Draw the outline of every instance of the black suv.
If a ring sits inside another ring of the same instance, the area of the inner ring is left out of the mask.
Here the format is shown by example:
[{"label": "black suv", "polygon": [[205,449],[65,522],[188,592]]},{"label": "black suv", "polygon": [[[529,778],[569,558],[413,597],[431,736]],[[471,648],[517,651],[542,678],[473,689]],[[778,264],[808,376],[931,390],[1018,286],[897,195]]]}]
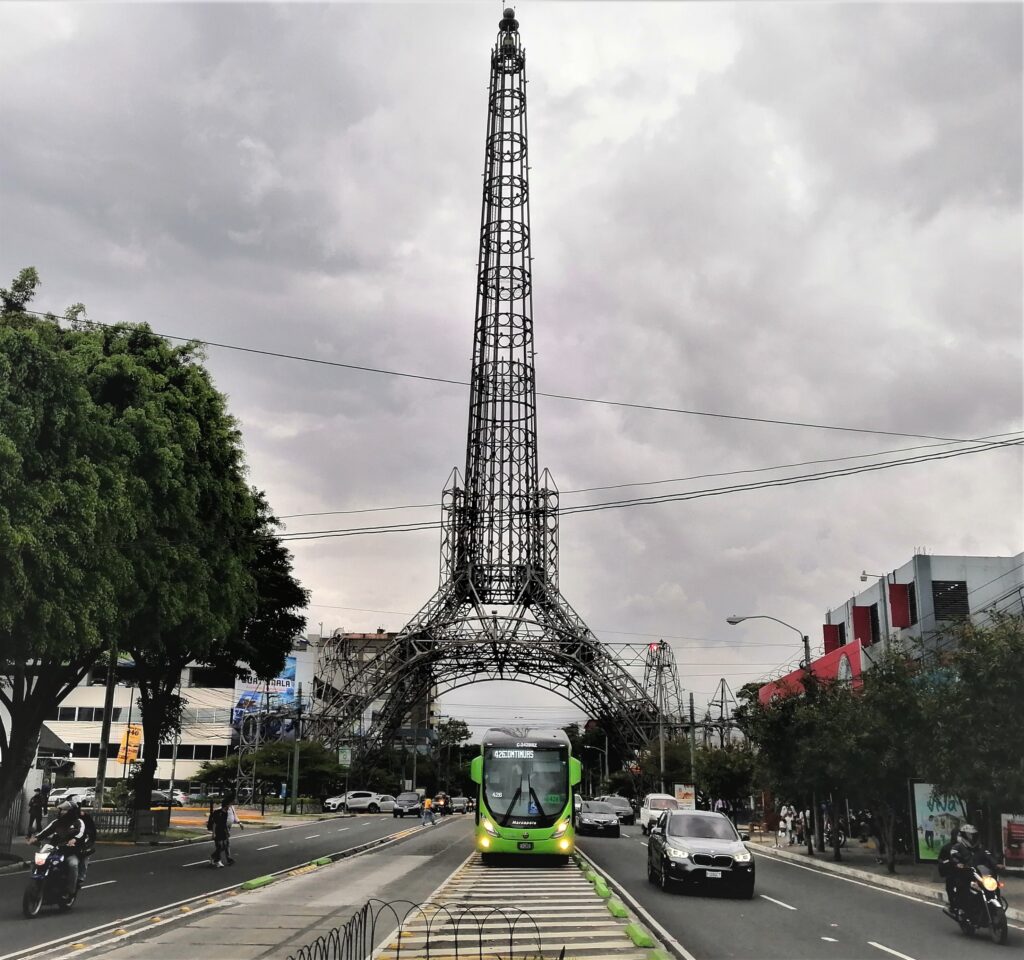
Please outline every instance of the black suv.
[{"label": "black suv", "polygon": [[407,815],[419,816],[421,812],[421,800],[418,794],[414,792],[404,792],[397,795],[393,809],[393,818],[403,817]]},{"label": "black suv", "polygon": [[748,834],[740,835],[727,817],[719,813],[699,811],[667,811],[649,828],[648,861],[648,880],[669,891],[674,881],[727,888],[745,899],[753,898],[755,875],[753,857],[743,842],[750,839]]}]

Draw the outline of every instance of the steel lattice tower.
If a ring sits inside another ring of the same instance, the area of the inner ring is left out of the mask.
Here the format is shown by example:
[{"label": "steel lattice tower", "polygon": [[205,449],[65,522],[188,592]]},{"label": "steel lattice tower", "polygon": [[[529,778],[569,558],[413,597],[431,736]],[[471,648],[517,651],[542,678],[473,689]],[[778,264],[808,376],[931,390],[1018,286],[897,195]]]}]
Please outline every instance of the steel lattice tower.
[{"label": "steel lattice tower", "polygon": [[527,133],[526,56],[513,10],[504,13],[491,55],[465,479],[454,470],[444,492],[441,573],[438,591],[386,648],[366,663],[358,651],[336,641],[324,648],[310,732],[326,742],[341,742],[356,726],[371,702],[384,698],[385,705],[372,724],[369,740],[379,739],[399,725],[410,705],[429,695],[487,679],[516,679],[558,692],[610,726],[614,737],[639,750],[662,723],[677,730],[683,722],[674,660],[669,662],[675,694],[659,703],[627,667],[643,661],[645,649],[630,662],[617,659],[610,646],[599,642],[558,590],[558,494],[548,472],[538,470]]}]

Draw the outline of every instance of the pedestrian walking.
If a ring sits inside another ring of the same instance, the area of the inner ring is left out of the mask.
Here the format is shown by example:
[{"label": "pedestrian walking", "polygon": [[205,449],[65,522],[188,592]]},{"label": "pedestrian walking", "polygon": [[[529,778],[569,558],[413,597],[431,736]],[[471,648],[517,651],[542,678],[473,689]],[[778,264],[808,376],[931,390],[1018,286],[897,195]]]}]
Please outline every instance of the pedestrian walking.
[{"label": "pedestrian walking", "polygon": [[28,804],[29,818],[27,832],[27,836],[31,836],[42,829],[45,804],[41,789],[36,788]]},{"label": "pedestrian walking", "polygon": [[43,803],[43,812],[44,816],[47,816],[49,812],[49,796],[51,789],[51,785],[48,780],[44,780],[40,789]]},{"label": "pedestrian walking", "polygon": [[230,850],[230,832],[233,825],[237,824],[241,830],[244,827],[229,799],[225,797],[222,801],[219,809],[212,811],[208,819],[207,828],[213,833],[214,849],[210,862],[218,869],[224,866],[222,860],[226,859],[228,865],[235,863]]},{"label": "pedestrian walking", "polygon": [[432,825],[435,824],[432,801],[430,797],[424,797],[422,807],[423,825],[425,826],[428,822]]}]

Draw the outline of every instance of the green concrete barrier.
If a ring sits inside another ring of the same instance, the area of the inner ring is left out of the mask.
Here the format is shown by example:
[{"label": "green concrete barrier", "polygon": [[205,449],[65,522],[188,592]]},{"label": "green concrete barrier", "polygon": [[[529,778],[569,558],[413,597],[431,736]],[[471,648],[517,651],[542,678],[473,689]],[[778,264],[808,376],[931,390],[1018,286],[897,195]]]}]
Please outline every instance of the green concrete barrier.
[{"label": "green concrete barrier", "polygon": [[333,860],[329,857],[322,857],[312,862],[318,866],[323,866],[331,863]]},{"label": "green concrete barrier", "polygon": [[608,900],[611,896],[611,892],[607,884],[603,878],[598,878],[595,882],[594,887],[596,895],[601,899]]},{"label": "green concrete barrier", "polygon": [[[627,909],[621,901],[615,898],[609,898],[606,903],[606,907],[612,915],[618,918],[627,918],[629,914]],[[652,960],[662,960],[664,959],[659,957]],[[670,958],[664,958],[666,960]]]},{"label": "green concrete barrier", "polygon": [[246,890],[250,890],[265,886],[274,882],[277,878],[271,875],[266,875],[246,881],[241,885],[241,889]]},{"label": "green concrete barrier", "polygon": [[666,951],[661,949],[654,949],[647,956],[648,960],[675,960],[675,958]]},{"label": "green concrete barrier", "polygon": [[655,941],[648,932],[637,923],[630,923],[625,926],[624,930],[626,934],[636,946],[646,948],[651,948],[655,947]]}]

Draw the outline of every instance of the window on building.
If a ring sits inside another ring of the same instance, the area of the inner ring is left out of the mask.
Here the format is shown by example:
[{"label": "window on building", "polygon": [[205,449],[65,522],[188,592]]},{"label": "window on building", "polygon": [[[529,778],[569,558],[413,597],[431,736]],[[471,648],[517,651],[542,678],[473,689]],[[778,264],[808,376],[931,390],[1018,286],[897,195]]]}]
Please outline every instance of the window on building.
[{"label": "window on building", "polygon": [[194,687],[221,688],[234,688],[235,674],[233,668],[196,667],[191,669],[190,674],[189,686]]},{"label": "window on building", "polygon": [[59,707],[57,713],[57,720],[62,722],[69,721],[74,721],[76,718],[76,707]]},{"label": "window on building", "polygon": [[212,756],[212,747],[208,744],[197,744],[194,748],[194,760],[209,760]]},{"label": "window on building", "polygon": [[915,625],[918,621],[918,614],[916,592],[916,581],[911,581],[908,585],[908,595],[910,615],[910,621],[911,625]]},{"label": "window on building", "polygon": [[177,752],[177,758],[181,760],[190,760],[194,759],[195,744],[179,744]]},{"label": "window on building", "polygon": [[229,751],[228,745],[211,745],[211,759],[218,759],[226,757]]},{"label": "window on building", "polygon": [[870,605],[870,615],[872,644],[878,643],[881,637],[878,603]]},{"label": "window on building", "polygon": [[965,581],[937,581],[932,581],[933,602],[936,620],[947,620],[967,617],[970,613],[968,598],[967,585]]},{"label": "window on building", "polygon": [[845,646],[847,642],[847,637],[846,626],[845,622],[837,625],[839,634],[839,646]]},{"label": "window on building", "polygon": [[86,743],[72,743],[71,748],[72,756],[79,758],[86,758],[90,755],[89,750],[90,744]]},{"label": "window on building", "polygon": [[159,745],[158,759],[167,759],[169,760],[173,758],[173,744],[168,743],[164,743]]}]

